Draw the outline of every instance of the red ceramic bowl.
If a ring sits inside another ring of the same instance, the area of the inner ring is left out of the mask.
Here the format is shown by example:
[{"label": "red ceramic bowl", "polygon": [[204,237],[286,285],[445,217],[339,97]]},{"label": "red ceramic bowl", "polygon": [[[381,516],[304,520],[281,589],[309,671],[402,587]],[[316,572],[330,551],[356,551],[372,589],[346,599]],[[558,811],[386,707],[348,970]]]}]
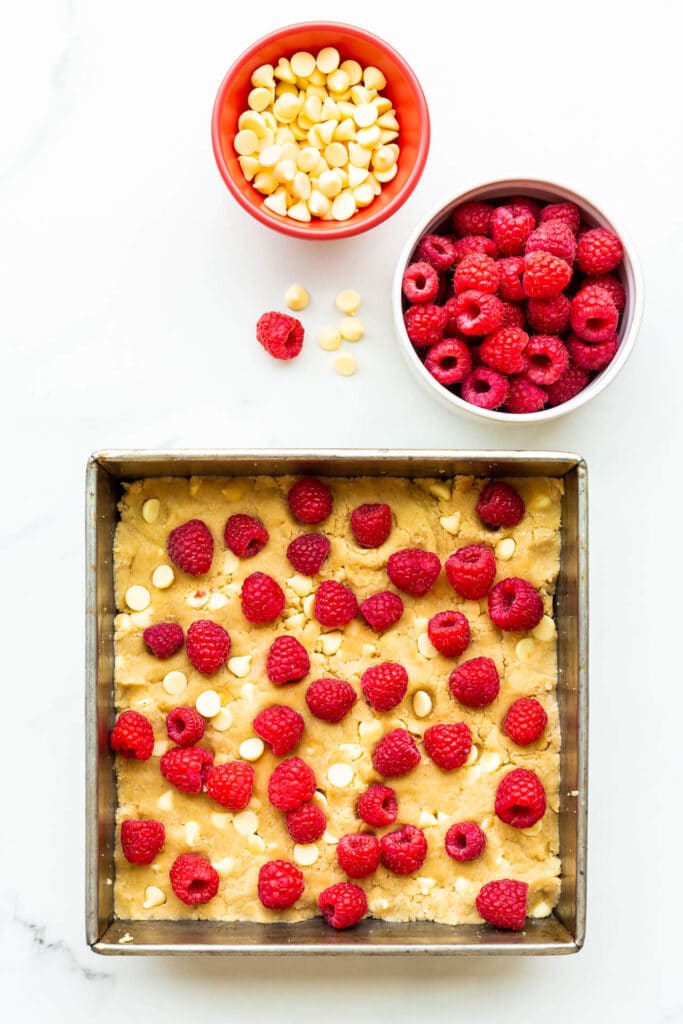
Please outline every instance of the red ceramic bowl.
[{"label": "red ceramic bowl", "polygon": [[[415,188],[424,168],[429,148],[430,126],[427,104],[418,80],[404,59],[383,40],[357,27],[329,22],[317,22],[283,27],[257,41],[236,60],[221,83],[214,105],[212,120],[212,144],[219,171],[230,192],[245,210],[262,223],[288,235],[308,240],[344,238],[369,230],[390,217],[407,199]],[[276,64],[280,57],[288,57],[298,50],[306,50],[316,53],[325,46],[336,46],[343,59],[355,59],[363,66],[374,65],[382,71],[387,81],[385,92],[393,103],[400,126],[398,142],[401,150],[396,178],[383,186],[381,194],[368,206],[357,211],[347,222],[315,220],[304,224],[276,215],[263,206],[263,197],[243,176],[233,145],[239,115],[246,109],[252,71],[264,63]]]}]

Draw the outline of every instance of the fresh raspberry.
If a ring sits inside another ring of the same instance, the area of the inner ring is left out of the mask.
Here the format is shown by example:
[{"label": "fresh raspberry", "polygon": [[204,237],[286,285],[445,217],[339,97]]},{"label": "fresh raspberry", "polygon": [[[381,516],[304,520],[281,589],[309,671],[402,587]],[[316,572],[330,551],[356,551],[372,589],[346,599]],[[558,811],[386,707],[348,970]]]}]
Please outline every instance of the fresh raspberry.
[{"label": "fresh raspberry", "polygon": [[547,252],[537,251],[525,256],[525,270],[523,276],[523,285],[525,293],[529,298],[538,299],[553,297],[563,291],[569,283],[572,275],[572,271],[570,265],[562,259]]},{"label": "fresh raspberry", "polygon": [[457,234],[464,236],[474,235],[487,236],[491,234],[491,222],[493,214],[493,207],[488,203],[480,201],[469,201],[459,205],[453,210],[452,217],[453,227]]},{"label": "fresh raspberry", "polygon": [[436,296],[439,286],[439,279],[436,271],[428,262],[418,262],[407,267],[404,273],[402,281],[403,294],[410,303],[421,303],[428,302]]},{"label": "fresh raspberry", "polygon": [[427,728],[423,737],[425,748],[434,763],[444,771],[450,771],[463,766],[467,760],[472,748],[472,738],[470,728],[463,722],[457,723],[441,723],[433,725]]},{"label": "fresh raspberry", "polygon": [[486,835],[476,823],[469,821],[464,821],[452,825],[445,834],[445,848],[448,855],[458,862],[467,862],[475,859],[483,853],[486,845]]},{"label": "fresh raspberry", "polygon": [[143,715],[133,710],[126,710],[118,717],[111,734],[110,741],[111,749],[127,758],[134,758],[140,760],[148,760],[152,755],[154,744],[154,736],[152,727],[148,719]]},{"label": "fresh raspberry", "polygon": [[295,518],[300,522],[307,525],[317,524],[328,518],[332,511],[333,505],[333,497],[329,488],[317,478],[305,477],[297,481],[291,488],[288,494],[288,505]]},{"label": "fresh raspberry", "polygon": [[256,326],[256,335],[257,339],[270,355],[279,360],[289,360],[298,356],[302,349],[304,340],[304,327],[298,319],[289,315],[274,311],[270,311],[261,315]]},{"label": "fresh raspberry", "polygon": [[571,360],[577,366],[585,370],[597,371],[607,366],[613,360],[618,348],[618,337],[615,333],[611,338],[601,343],[595,344],[586,343],[572,334],[566,342]]},{"label": "fresh raspberry", "polygon": [[257,518],[244,514],[235,514],[228,518],[224,531],[224,539],[226,545],[232,553],[241,558],[250,558],[259,553],[268,541],[269,534],[262,522]]},{"label": "fresh raspberry", "polygon": [[447,270],[452,266],[455,260],[455,248],[453,239],[446,236],[432,235],[422,237],[415,252],[414,257],[416,262],[426,262],[439,272]]},{"label": "fresh raspberry", "polygon": [[173,655],[183,646],[184,638],[182,627],[176,623],[168,622],[161,622],[148,627],[143,631],[143,640],[150,653],[161,659],[165,659]]},{"label": "fresh raspberry", "polygon": [[491,238],[481,235],[468,235],[455,241],[454,246],[456,266],[468,253],[478,252],[489,256],[494,259],[497,259],[499,255],[497,247]]},{"label": "fresh raspberry", "polygon": [[292,540],[287,548],[287,556],[295,571],[307,576],[312,576],[318,573],[329,554],[330,548],[330,540],[319,532],[301,535]]},{"label": "fresh raspberry", "polygon": [[459,382],[470,372],[472,364],[469,348],[465,342],[457,338],[448,337],[433,345],[429,349],[425,361],[425,366],[429,373],[445,388]]},{"label": "fresh raspberry", "polygon": [[449,688],[452,696],[461,704],[469,708],[478,709],[485,707],[492,703],[498,695],[500,687],[499,675],[495,664],[490,658],[478,657],[465,662],[456,668],[449,677]]},{"label": "fresh raspberry", "polygon": [[547,220],[530,234],[525,246],[525,254],[540,251],[548,252],[564,260],[569,264],[573,263],[576,253],[576,239],[570,227],[561,220]]},{"label": "fresh raspberry", "polygon": [[314,803],[308,802],[295,809],[287,812],[286,817],[286,826],[290,836],[295,843],[309,844],[319,840],[325,831],[327,823],[325,813]]},{"label": "fresh raspberry", "polygon": [[526,746],[538,740],[542,734],[547,724],[547,715],[543,707],[537,699],[522,697],[514,701],[509,707],[504,719],[503,728],[506,734],[516,743],[521,746]]},{"label": "fresh raspberry", "polygon": [[174,860],[169,873],[171,886],[176,897],[189,906],[207,903],[217,894],[219,886],[219,876],[217,872],[206,858],[193,854],[182,854]]},{"label": "fresh raspberry", "polygon": [[414,596],[420,597],[426,595],[435,583],[441,570],[441,564],[438,556],[431,552],[418,548],[407,548],[395,552],[389,557],[387,565],[387,573],[392,583],[399,589]]},{"label": "fresh raspberry", "polygon": [[121,829],[121,842],[123,853],[130,864],[145,865],[151,864],[162,848],[165,841],[165,829],[162,823],[154,819],[142,820],[127,819],[122,822]]},{"label": "fresh raspberry", "polygon": [[355,596],[348,586],[333,580],[326,580],[321,583],[316,591],[314,605],[314,613],[316,620],[324,626],[337,628],[348,624],[358,613],[358,604]]},{"label": "fresh raspberry", "polygon": [[275,639],[268,652],[266,663],[266,671],[269,679],[273,684],[280,685],[300,681],[310,670],[310,662],[308,654],[301,642],[292,636],[280,636]]},{"label": "fresh raspberry", "polygon": [[270,576],[262,572],[257,572],[247,576],[242,585],[241,597],[242,611],[247,621],[253,624],[270,623],[278,617],[284,608],[286,603],[285,595],[277,582]]},{"label": "fresh raspberry", "polygon": [[488,596],[488,610],[491,621],[501,630],[508,631],[531,630],[538,624],[543,616],[543,601],[539,593],[527,580],[511,577],[501,581],[494,586]]},{"label": "fresh raspberry", "polygon": [[595,228],[584,233],[578,240],[576,257],[579,268],[586,274],[593,275],[605,274],[616,269],[623,259],[623,247],[618,237],[610,231],[604,228]]},{"label": "fresh raspberry", "polygon": [[532,383],[544,386],[555,383],[566,369],[569,361],[569,354],[565,345],[559,338],[551,335],[535,335],[530,338],[525,353],[529,363],[525,374]]},{"label": "fresh raspberry", "polygon": [[605,274],[603,275],[594,275],[586,277],[582,282],[582,286],[598,286],[604,289],[608,292],[619,312],[623,311],[625,306],[626,298],[625,288],[615,276],[611,274]]},{"label": "fresh raspberry", "polygon": [[541,209],[539,216],[540,223],[559,220],[566,224],[575,236],[578,230],[581,218],[580,210],[577,205],[571,202],[561,202],[563,203],[549,204]]},{"label": "fresh raspberry", "polygon": [[527,319],[524,308],[520,303],[509,301],[502,301],[504,312],[503,321],[500,328],[516,328],[525,329],[527,325]]},{"label": "fresh raspberry", "polygon": [[588,372],[570,362],[569,366],[558,380],[547,388],[548,405],[552,407],[565,403],[573,398],[586,387],[589,382],[590,377]]},{"label": "fresh raspberry", "polygon": [[407,308],[404,314],[404,323],[406,331],[410,340],[415,347],[425,347],[436,343],[442,339],[446,323],[446,314],[443,307],[432,303],[424,303]]},{"label": "fresh raspberry", "polygon": [[619,313],[608,291],[598,286],[593,285],[582,288],[574,297],[571,302],[570,319],[572,329],[581,340],[591,343],[599,343],[610,340],[617,328]]},{"label": "fresh raspberry", "polygon": [[456,294],[469,290],[474,290],[491,293],[495,293],[498,287],[500,276],[496,261],[484,254],[478,253],[470,253],[459,262],[454,275],[454,287]]},{"label": "fresh raspberry", "polygon": [[337,846],[337,857],[339,865],[349,878],[362,879],[374,873],[380,864],[380,843],[376,836],[364,833],[348,834],[341,837]]},{"label": "fresh raspberry", "polygon": [[258,895],[261,902],[268,909],[280,910],[289,908],[294,905],[303,893],[305,886],[303,873],[292,863],[282,860],[272,860],[263,864],[259,870],[258,879]]},{"label": "fresh raspberry", "polygon": [[416,767],[422,758],[413,738],[405,729],[397,728],[389,732],[379,741],[374,750],[372,756],[373,765],[378,773],[383,776],[389,778],[399,777],[406,774]]},{"label": "fresh raspberry", "polygon": [[507,397],[509,384],[505,376],[487,367],[478,366],[469,373],[462,383],[462,396],[463,400],[480,408],[489,409],[496,409],[503,405]]},{"label": "fresh raspberry", "polygon": [[295,810],[312,799],[316,786],[315,776],[311,769],[304,761],[297,757],[292,757],[281,762],[273,771],[268,782],[268,797],[271,804],[281,811]]},{"label": "fresh raspberry", "polygon": [[363,889],[355,884],[342,882],[334,884],[322,891],[318,897],[318,906],[322,913],[327,924],[336,929],[341,930],[354,926],[367,914],[367,898]]},{"label": "fresh raspberry", "polygon": [[525,269],[524,259],[519,255],[498,260],[497,265],[499,273],[499,282],[498,293],[502,299],[518,302],[523,301],[526,297],[522,284],[522,275]]},{"label": "fresh raspberry", "polygon": [[415,826],[408,824],[396,830],[386,834],[380,838],[381,861],[384,867],[395,874],[404,875],[412,874],[420,868],[424,862],[427,852],[427,843],[423,830]]},{"label": "fresh raspberry", "polygon": [[202,520],[192,519],[177,527],[170,532],[167,541],[167,551],[170,558],[179,568],[193,576],[200,576],[206,574],[210,569],[213,556],[213,538],[207,526]]},{"label": "fresh raspberry", "polygon": [[205,721],[201,714],[192,706],[181,706],[172,709],[166,716],[166,727],[169,738],[180,747],[186,747],[193,746],[201,740],[205,731]]},{"label": "fresh raspberry", "polygon": [[495,209],[491,221],[491,235],[501,254],[508,256],[516,256],[523,253],[525,244],[535,226],[535,219],[533,214],[528,208],[518,205],[513,208],[512,206],[500,206]]},{"label": "fresh raspberry", "polygon": [[470,627],[467,619],[464,614],[458,611],[448,610],[436,614],[429,619],[428,626],[428,636],[434,647],[443,655],[447,657],[458,657],[468,648],[471,638]]},{"label": "fresh raspberry", "polygon": [[528,887],[528,883],[509,879],[501,879],[487,882],[479,892],[476,898],[476,909],[486,922],[499,929],[518,931],[522,930],[525,925]]},{"label": "fresh raspberry", "polygon": [[189,659],[194,668],[203,675],[209,676],[215,673],[225,665],[229,657],[231,648],[231,639],[229,634],[221,625],[210,620],[200,619],[192,623],[188,629],[186,640],[186,651]]},{"label": "fresh raspberry", "polygon": [[476,512],[482,522],[488,527],[515,526],[521,521],[525,513],[525,506],[522,498],[512,486],[503,481],[492,481],[482,491],[475,507]]},{"label": "fresh raspberry", "polygon": [[487,335],[495,331],[501,326],[504,312],[501,300],[497,296],[478,290],[467,290],[457,295],[454,306],[456,323],[458,330],[468,337],[474,336],[478,337]]},{"label": "fresh raspberry", "polygon": [[450,583],[458,595],[469,600],[477,600],[487,595],[493,583],[496,572],[496,562],[494,554],[490,547],[483,545],[469,545],[460,548],[448,558],[445,564],[445,570]]},{"label": "fresh raspberry", "polygon": [[361,602],[360,607],[360,612],[370,627],[379,633],[383,632],[399,621],[403,613],[404,607],[403,602],[399,596],[389,591],[383,591],[372,595]]},{"label": "fresh raspberry", "polygon": [[200,793],[204,787],[208,770],[213,765],[213,755],[211,751],[199,746],[182,748],[178,747],[172,748],[162,755],[160,762],[160,769],[163,776],[174,786],[182,792],[194,794]]},{"label": "fresh raspberry", "polygon": [[522,211],[528,213],[533,219],[535,224],[538,219],[540,212],[541,206],[540,202],[528,196],[514,196],[509,199],[507,204],[510,208],[515,216],[519,215]]},{"label": "fresh raspberry", "polygon": [[386,661],[369,667],[361,674],[361,687],[367,703],[376,710],[382,712],[390,710],[398,705],[405,695],[408,684],[408,674],[405,668],[398,663]]},{"label": "fresh raspberry", "polygon": [[546,299],[529,299],[526,308],[526,313],[529,325],[533,331],[543,334],[559,334],[565,331],[569,324],[571,301],[563,293]]},{"label": "fresh raspberry", "polygon": [[252,796],[255,777],[254,767],[243,761],[231,761],[209,767],[206,773],[206,793],[219,804],[233,812],[244,811]]},{"label": "fresh raspberry", "polygon": [[495,802],[495,812],[502,821],[516,828],[525,829],[531,827],[542,818],[546,810],[546,796],[544,787],[535,772],[522,768],[516,768],[503,777],[497,788]]},{"label": "fresh raspberry", "polygon": [[388,538],[392,528],[392,513],[389,504],[370,503],[357,506],[351,514],[350,523],[353,534],[358,544],[366,548],[376,548],[381,546]]},{"label": "fresh raspberry", "polygon": [[483,362],[493,369],[504,374],[511,374],[520,373],[525,370],[527,364],[525,354],[525,350],[529,340],[529,336],[524,330],[514,327],[502,328],[485,338],[480,347],[480,356]]},{"label": "fresh raspberry", "polygon": [[545,405],[547,401],[547,392],[523,376],[511,378],[508,396],[504,407],[507,412],[515,414],[525,414],[540,411]]},{"label": "fresh raspberry", "polygon": [[306,694],[306,703],[311,713],[318,719],[332,723],[337,723],[342,720],[357,700],[356,692],[348,682],[328,677],[314,681],[308,688]]},{"label": "fresh raspberry", "polygon": [[394,823],[397,819],[398,813],[397,801],[395,791],[391,788],[378,783],[373,783],[368,788],[359,798],[357,806],[357,812],[359,817],[368,824],[374,827],[380,827]]},{"label": "fresh raspberry", "polygon": [[266,742],[270,744],[273,754],[278,757],[291,753],[301,740],[304,730],[304,720],[298,712],[287,706],[281,705],[272,705],[261,710],[254,719],[253,724],[254,731]]}]

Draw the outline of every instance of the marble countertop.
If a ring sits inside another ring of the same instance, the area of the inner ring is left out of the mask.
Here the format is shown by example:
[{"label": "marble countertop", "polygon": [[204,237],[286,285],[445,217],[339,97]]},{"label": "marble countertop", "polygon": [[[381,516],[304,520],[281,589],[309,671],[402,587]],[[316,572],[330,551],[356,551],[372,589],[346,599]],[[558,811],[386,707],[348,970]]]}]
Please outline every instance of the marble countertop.
[{"label": "marble countertop", "polygon": [[[25,0],[0,12],[0,76],[3,128],[0,137],[0,299],[4,489],[2,520],[2,824],[0,885],[2,1005],[25,1021],[185,1020],[309,1021],[450,1019],[545,1021],[549,1011],[564,1020],[683,1021],[680,987],[674,984],[669,879],[677,876],[680,794],[672,762],[681,689],[668,639],[678,633],[681,485],[674,462],[681,443],[679,331],[683,221],[680,185],[683,145],[677,95],[681,59],[672,3],[598,4],[580,0],[565,8],[536,2],[453,5],[348,2],[337,15],[384,35],[409,59],[425,87],[433,118],[433,145],[425,174],[414,196],[389,223],[358,239],[317,246],[284,238],[251,221],[228,195],[213,164],[208,127],[215,89],[232,58],[255,37],[280,22],[325,16],[319,5],[303,1],[291,12],[268,0],[248,9],[220,2]],[[589,909],[587,946],[579,956],[552,959],[272,960],[98,958],[85,947],[83,915],[83,486],[87,454],[102,447],[274,446],[545,448],[580,452],[590,467],[592,636]],[[641,340],[618,382],[586,409],[541,428],[488,426],[440,408],[413,380],[396,349],[390,317],[390,282],[396,258],[412,224],[440,198],[477,181],[517,174],[554,178],[587,193],[627,227],[641,254],[648,295]],[[295,278],[314,296],[305,318],[311,334],[332,315],[333,297],[342,286],[361,290],[367,334],[359,346],[357,376],[342,379],[312,340],[292,366],[269,362],[253,339],[254,321],[264,309],[276,307]]]}]

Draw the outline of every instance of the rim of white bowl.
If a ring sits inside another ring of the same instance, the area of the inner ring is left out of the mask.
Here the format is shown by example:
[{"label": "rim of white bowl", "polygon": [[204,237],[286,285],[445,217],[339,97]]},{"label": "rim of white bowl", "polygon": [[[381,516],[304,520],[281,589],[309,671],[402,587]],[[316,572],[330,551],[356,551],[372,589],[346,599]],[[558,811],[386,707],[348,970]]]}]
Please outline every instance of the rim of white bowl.
[{"label": "rim of white bowl", "polygon": [[[404,357],[424,386],[446,406],[476,417],[499,422],[531,425],[552,420],[576,410],[601,393],[619,374],[632,352],[642,323],[644,300],[644,286],[639,259],[628,235],[614,219],[603,212],[603,208],[584,195],[562,184],[550,180],[520,177],[500,179],[473,185],[438,203],[418,224],[406,242],[399,258],[392,287],[392,305],[396,331]],[[626,304],[622,317],[618,350],[612,362],[590,382],[586,388],[568,402],[535,413],[518,414],[480,408],[471,404],[449,391],[429,374],[407,335],[403,321],[402,284],[403,273],[419,240],[447,216],[458,204],[477,199],[493,199],[513,194],[523,195],[547,201],[573,201],[595,225],[609,228],[620,238],[624,251],[622,276],[626,291]]]}]

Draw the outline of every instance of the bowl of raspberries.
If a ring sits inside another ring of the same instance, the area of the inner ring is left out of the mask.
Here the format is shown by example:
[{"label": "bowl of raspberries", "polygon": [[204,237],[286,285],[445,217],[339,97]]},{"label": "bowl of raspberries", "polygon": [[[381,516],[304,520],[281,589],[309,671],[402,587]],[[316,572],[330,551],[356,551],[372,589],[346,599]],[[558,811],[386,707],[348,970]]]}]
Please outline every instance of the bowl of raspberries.
[{"label": "bowl of raspberries", "polygon": [[393,298],[396,327],[404,354],[423,383],[448,405],[492,420],[530,422],[552,419],[574,410],[602,391],[622,369],[635,343],[642,315],[642,282],[637,260],[623,233],[594,205],[568,188],[528,178],[498,181],[468,191],[441,205],[421,223],[408,242],[397,267]]}]

